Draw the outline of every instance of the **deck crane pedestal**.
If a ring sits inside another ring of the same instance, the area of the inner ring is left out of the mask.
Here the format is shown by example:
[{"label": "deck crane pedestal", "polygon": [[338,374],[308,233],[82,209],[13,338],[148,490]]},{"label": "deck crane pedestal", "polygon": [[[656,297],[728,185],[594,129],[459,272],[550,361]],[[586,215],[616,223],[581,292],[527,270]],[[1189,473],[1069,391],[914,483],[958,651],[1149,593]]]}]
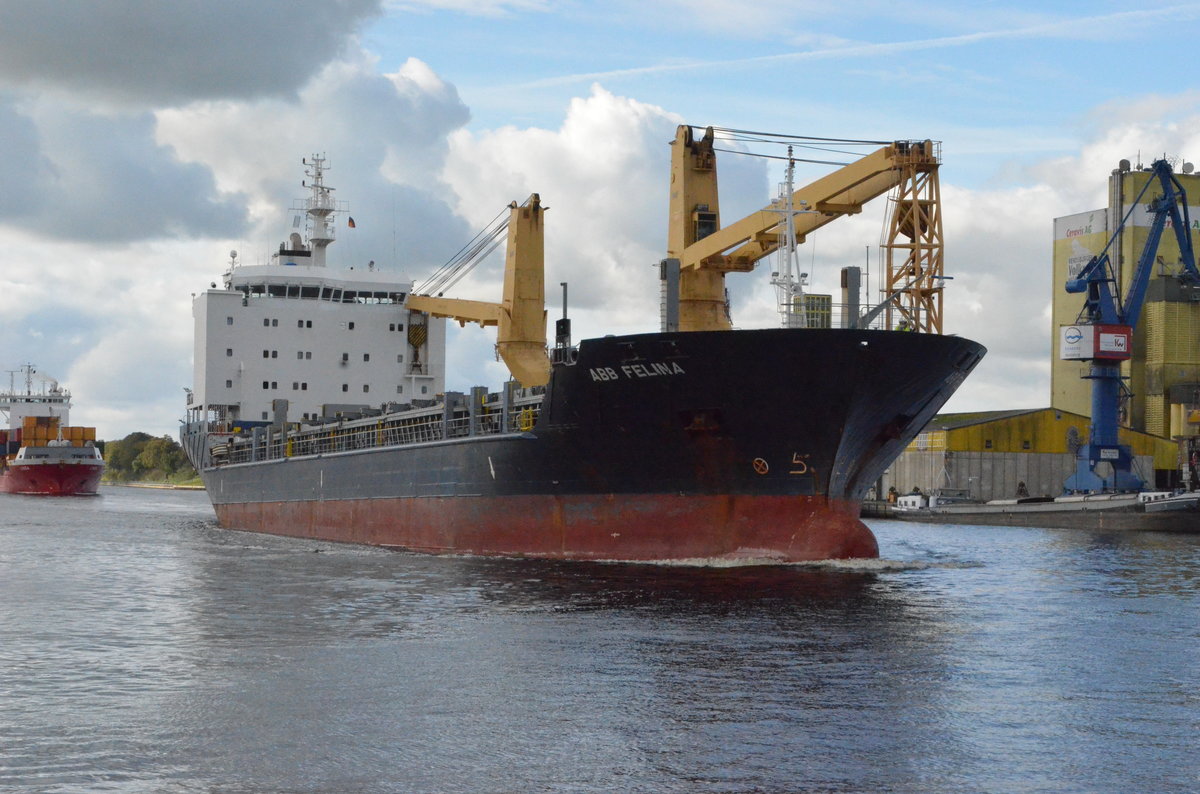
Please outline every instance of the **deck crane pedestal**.
[{"label": "deck crane pedestal", "polygon": [[[1132,470],[1132,448],[1119,442],[1119,412],[1123,383],[1120,363],[1130,358],[1133,334],[1142,310],[1153,265],[1167,220],[1171,221],[1180,251],[1181,266],[1176,277],[1188,284],[1200,284],[1191,241],[1189,215],[1185,191],[1166,160],[1156,160],[1149,169],[1152,174],[1100,254],[1092,258],[1079,274],[1065,283],[1067,293],[1087,293],[1076,324],[1060,328],[1061,359],[1091,362],[1086,378],[1092,380],[1091,417],[1088,442],[1079,449],[1076,472],[1064,482],[1064,490],[1075,493],[1138,491],[1145,485]],[[1146,203],[1153,222],[1122,301],[1119,283],[1109,253],[1151,186],[1159,184],[1163,194]],[[1106,463],[1112,470],[1108,478],[1096,467]]]}]

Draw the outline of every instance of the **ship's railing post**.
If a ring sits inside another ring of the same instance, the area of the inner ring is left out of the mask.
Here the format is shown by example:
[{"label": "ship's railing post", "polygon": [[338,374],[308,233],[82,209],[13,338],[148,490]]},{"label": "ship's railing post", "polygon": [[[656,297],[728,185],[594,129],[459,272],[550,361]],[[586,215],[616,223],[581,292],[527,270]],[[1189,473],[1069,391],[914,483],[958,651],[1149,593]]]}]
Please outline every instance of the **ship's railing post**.
[{"label": "ship's railing post", "polygon": [[444,393],[443,410],[441,425],[441,436],[442,440],[451,438],[452,432],[452,421],[454,417],[454,413],[457,406],[461,401],[463,394],[459,392],[449,391]]},{"label": "ship's railing post", "polygon": [[479,386],[471,387],[470,394],[469,417],[469,436],[479,435],[480,415],[483,407],[483,403],[486,401],[488,392],[486,387]]},{"label": "ship's railing post", "polygon": [[500,421],[501,433],[507,433],[512,431],[511,416],[514,396],[513,393],[517,384],[512,380],[508,380],[503,386],[500,396]]}]

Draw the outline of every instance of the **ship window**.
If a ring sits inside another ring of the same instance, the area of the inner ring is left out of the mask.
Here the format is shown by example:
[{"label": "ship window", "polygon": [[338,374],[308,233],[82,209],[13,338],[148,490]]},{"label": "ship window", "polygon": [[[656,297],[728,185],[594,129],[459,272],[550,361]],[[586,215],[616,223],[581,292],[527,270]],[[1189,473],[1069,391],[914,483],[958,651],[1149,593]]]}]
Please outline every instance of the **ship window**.
[{"label": "ship window", "polygon": [[233,317],[231,316],[227,316],[227,325],[232,325],[233,323]]},{"label": "ship window", "polygon": [[263,323],[265,328],[270,326],[270,322],[268,318],[264,318]]},{"label": "ship window", "polygon": [[321,296],[321,300],[330,300],[332,297],[333,290],[327,287],[322,289]]},{"label": "ship window", "polygon": [[1023,440],[1022,443],[1022,448],[1028,451],[1031,447],[1031,442],[1028,440]]},{"label": "ship window", "polygon": [[269,350],[263,350],[263,358],[269,358]]},{"label": "ship window", "polygon": [[342,361],[344,362],[348,362],[348,353],[343,352],[345,353],[342,353]]},{"label": "ship window", "polygon": [[403,391],[403,386],[402,384],[397,386],[397,393],[402,395]]},{"label": "ship window", "polygon": [[344,392],[348,392],[348,384],[342,384],[342,391]]},{"label": "ship window", "polygon": [[427,394],[428,392],[428,386],[422,385],[421,390],[422,394]]},{"label": "ship window", "polygon": [[293,384],[292,388],[295,392],[295,390],[299,390],[299,382],[293,382]]},{"label": "ship window", "polygon": [[992,439],[988,439],[984,441],[984,448],[987,449],[992,449],[993,445]]},{"label": "ship window", "polygon": [[312,352],[310,351],[305,351],[305,359],[307,360],[311,360],[312,356]]},{"label": "ship window", "polygon": [[226,379],[226,388],[232,388],[233,384],[231,380]]},{"label": "ship window", "polygon": [[363,356],[363,361],[365,362],[369,362],[370,358],[370,354],[368,353],[364,353]]},{"label": "ship window", "polygon": [[403,354],[398,354],[397,357],[397,363],[403,363]]},{"label": "ship window", "polygon": [[354,330],[355,326],[355,322],[349,322],[348,325],[349,330]]},{"label": "ship window", "polygon": [[266,390],[270,388],[269,383],[268,381],[263,381],[263,389]]},{"label": "ship window", "polygon": [[267,291],[269,296],[274,297],[286,297],[287,289],[285,285],[267,285]]},{"label": "ship window", "polygon": [[300,287],[297,285],[290,285],[287,289],[287,297],[292,298],[296,298],[300,297]]},{"label": "ship window", "polygon": [[298,350],[297,355],[298,360],[303,360],[304,356],[304,355],[303,351],[299,351]]},{"label": "ship window", "polygon": [[273,359],[278,357],[278,351],[276,350],[272,350],[271,353],[271,358],[274,358]]},{"label": "ship window", "polygon": [[312,328],[312,321],[310,320],[306,320],[305,323],[305,327],[308,328]]},{"label": "ship window", "polygon": [[271,384],[271,388],[273,389],[278,389],[277,382],[272,381]]},{"label": "ship window", "polygon": [[364,383],[363,388],[363,392],[368,394],[369,390],[369,385]]},{"label": "ship window", "polygon": [[297,322],[298,328],[303,328],[304,326],[304,321],[302,320],[298,320]]},{"label": "ship window", "polygon": [[230,348],[226,350],[226,353],[227,357],[232,357],[234,351]]},{"label": "ship window", "polygon": [[268,412],[264,411],[263,413],[262,411],[262,419],[264,420],[268,420]]},{"label": "ship window", "polygon": [[300,297],[312,299],[318,297],[319,288],[315,286],[302,286],[301,288]]},{"label": "ship window", "polygon": [[301,385],[301,390],[307,390],[307,384],[306,382],[302,382]]},{"label": "ship window", "polygon": [[396,330],[395,327],[395,323],[390,323],[389,326],[389,331],[393,332]]},{"label": "ship window", "polygon": [[273,328],[278,326],[278,319],[276,318],[271,320],[271,324]]},{"label": "ship window", "polygon": [[342,291],[336,289],[332,291],[332,301],[336,302],[340,302],[342,297]]}]

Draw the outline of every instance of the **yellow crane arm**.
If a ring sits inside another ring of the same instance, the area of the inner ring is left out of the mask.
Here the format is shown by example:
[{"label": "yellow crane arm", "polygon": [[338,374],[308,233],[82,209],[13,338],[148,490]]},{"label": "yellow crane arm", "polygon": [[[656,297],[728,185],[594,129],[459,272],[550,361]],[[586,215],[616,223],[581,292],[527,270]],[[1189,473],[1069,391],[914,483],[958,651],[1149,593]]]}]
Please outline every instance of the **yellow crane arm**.
[{"label": "yellow crane arm", "polygon": [[[888,192],[902,181],[903,173],[899,166],[905,163],[938,165],[931,148],[902,142],[888,145],[813,182],[796,190],[792,195],[793,207],[810,211],[794,216],[797,239],[841,216],[860,212],[865,203]],[[742,271],[752,270],[757,262],[778,249],[782,242],[782,216],[776,208],[768,207],[751,214],[688,245],[679,257],[681,268],[707,268]]]},{"label": "yellow crane arm", "polygon": [[419,295],[409,296],[407,303],[409,309],[425,312],[433,316],[453,319],[464,325],[468,322],[475,322],[484,327],[498,325],[504,308],[497,303]]},{"label": "yellow crane arm", "polygon": [[408,308],[456,320],[461,324],[476,322],[483,326],[498,326],[497,350],[515,379],[527,388],[546,385],[552,366],[546,350],[546,317],[544,291],[544,241],[543,212],[538,194],[532,194],[525,204],[519,206],[514,202],[510,205],[503,298],[500,303],[415,295],[408,298]]}]

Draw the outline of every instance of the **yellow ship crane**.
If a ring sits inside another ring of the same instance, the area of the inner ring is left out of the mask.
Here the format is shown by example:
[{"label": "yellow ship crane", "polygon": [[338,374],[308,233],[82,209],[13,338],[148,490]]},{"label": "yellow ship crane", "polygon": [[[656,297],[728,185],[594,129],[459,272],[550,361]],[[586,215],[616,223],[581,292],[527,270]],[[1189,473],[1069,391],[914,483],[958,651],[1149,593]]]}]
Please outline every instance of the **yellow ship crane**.
[{"label": "yellow ship crane", "polygon": [[545,385],[549,380],[550,360],[546,350],[546,316],[544,290],[544,244],[543,211],[538,194],[533,194],[519,207],[514,201],[510,206],[503,294],[501,303],[446,298],[424,295],[411,295],[406,303],[410,309],[425,312],[433,316],[450,318],[462,324],[474,322],[484,326],[497,326],[497,351],[515,379],[525,388]]},{"label": "yellow ship crane", "polygon": [[[802,243],[807,234],[844,215],[859,213],[866,202],[894,190],[888,243],[888,282],[884,292],[895,313],[917,330],[941,334],[942,247],[939,196],[937,187],[938,153],[934,141],[895,141],[791,193],[796,241]],[[753,271],[758,261],[780,248],[786,237],[780,208],[770,205],[722,228],[720,224],[714,129],[709,126],[698,140],[689,125],[680,125],[672,145],[672,158],[667,256],[680,262],[678,326],[680,331],[725,330],[733,327],[726,306],[725,273]],[[905,261],[897,264],[893,252],[905,253]]]}]

